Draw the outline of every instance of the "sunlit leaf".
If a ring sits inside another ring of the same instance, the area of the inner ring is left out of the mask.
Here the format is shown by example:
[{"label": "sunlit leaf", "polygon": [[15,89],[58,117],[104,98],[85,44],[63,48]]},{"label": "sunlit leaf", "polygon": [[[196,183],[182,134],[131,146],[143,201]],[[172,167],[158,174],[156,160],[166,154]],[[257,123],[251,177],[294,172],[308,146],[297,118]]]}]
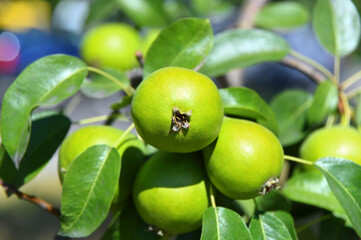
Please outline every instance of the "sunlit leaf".
[{"label": "sunlit leaf", "polygon": [[279,128],[279,137],[281,142],[283,146],[288,146],[298,142],[304,138],[307,133],[304,129],[308,109],[311,104],[312,100],[312,95],[306,91],[294,89],[290,89],[282,92],[274,97],[270,103],[270,106],[275,113]]},{"label": "sunlit leaf", "polygon": [[324,176],[319,172],[315,170],[308,170],[310,171],[298,172],[295,174],[287,181],[285,185],[282,189],[282,193],[288,198],[293,201],[302,203],[314,206],[328,210],[334,213],[334,215],[342,218],[348,221],[346,215],[344,211],[332,192]]},{"label": "sunlit leaf", "polygon": [[4,146],[10,156],[13,160],[16,166],[18,166],[27,148],[30,136],[31,126],[30,116],[34,108],[41,106],[46,106],[58,103],[71,96],[78,91],[88,71],[86,66],[82,61],[75,57],[60,54],[58,55],[52,55],[41,58],[30,65],[19,75],[7,90],[3,99],[1,115],[1,135]]},{"label": "sunlit leaf", "polygon": [[221,207],[209,207],[205,212],[203,217],[202,230],[201,240],[226,240],[230,239],[235,240],[239,239],[250,240],[252,239],[250,234],[245,224],[240,215],[233,211],[229,209]]},{"label": "sunlit leaf", "polygon": [[280,2],[272,2],[266,5],[260,10],[255,19],[255,24],[260,27],[279,30],[280,29],[289,29],[301,26],[307,23],[309,19],[310,15],[307,8],[301,4],[297,2],[291,1],[284,1]]},{"label": "sunlit leaf", "polygon": [[168,22],[168,17],[165,11],[163,1],[161,0],[130,0],[132,1],[126,0],[115,0],[119,7],[121,11],[122,11],[139,26],[164,26]]},{"label": "sunlit leaf", "polygon": [[282,240],[288,240],[293,239],[291,234],[288,229],[288,228],[283,221],[274,215],[270,213],[266,212],[267,213],[260,213],[255,215],[252,219],[249,228],[250,231],[253,239],[264,240],[269,240],[273,239]]},{"label": "sunlit leaf", "polygon": [[193,18],[186,18],[177,21],[164,28],[157,37],[148,51],[144,67],[144,78],[154,71],[163,67],[172,66],[184,67],[192,69],[194,68],[203,61],[210,51],[213,45],[213,34],[209,19]]},{"label": "sunlit leaf", "polygon": [[259,63],[279,60],[288,54],[290,49],[288,43],[281,37],[269,31],[252,29],[252,30],[237,29],[235,30],[230,30],[222,32],[216,35],[214,41],[214,46],[205,63],[199,71],[209,76],[216,76],[224,74],[233,69],[238,68],[244,68]]},{"label": "sunlit leaf", "polygon": [[326,178],[329,185],[332,191],[341,205],[345,211],[357,234],[361,237],[361,193],[360,188],[361,170],[361,166],[349,160],[344,159],[327,157],[319,160],[315,163],[315,167],[319,169],[323,173]]},{"label": "sunlit leaf", "polygon": [[75,237],[85,237],[89,235],[97,229],[107,216],[116,190],[120,173],[121,164],[121,160],[117,150],[106,145],[96,145],[89,148],[80,155],[70,164],[64,179],[61,200],[61,216],[60,220],[61,225],[58,234],[62,236]]},{"label": "sunlit leaf", "polygon": [[318,0],[314,6],[313,15],[313,25],[316,34],[322,45],[332,54],[343,57],[353,52],[356,48],[359,42],[361,33],[360,18],[356,8],[351,0]]},{"label": "sunlit leaf", "polygon": [[336,111],[338,104],[338,90],[336,86],[329,81],[324,81],[318,85],[317,89],[316,89],[312,103],[308,111],[307,115],[307,119],[310,125],[314,125],[319,124],[329,115]]},{"label": "sunlit leaf", "polygon": [[276,134],[278,134],[278,127],[275,115],[272,110],[264,100],[254,91],[248,88],[244,87],[231,87],[219,90],[222,100],[224,111],[225,114],[234,117],[247,118],[251,118],[264,125]]},{"label": "sunlit leaf", "polygon": [[88,97],[93,98],[104,98],[109,96],[121,90],[123,85],[125,87],[130,87],[130,82],[129,78],[125,74],[125,73],[120,70],[111,68],[104,68],[103,71],[112,76],[115,80],[119,82],[119,84],[101,75],[97,74],[92,74],[91,78],[85,80],[81,88],[82,93]]}]

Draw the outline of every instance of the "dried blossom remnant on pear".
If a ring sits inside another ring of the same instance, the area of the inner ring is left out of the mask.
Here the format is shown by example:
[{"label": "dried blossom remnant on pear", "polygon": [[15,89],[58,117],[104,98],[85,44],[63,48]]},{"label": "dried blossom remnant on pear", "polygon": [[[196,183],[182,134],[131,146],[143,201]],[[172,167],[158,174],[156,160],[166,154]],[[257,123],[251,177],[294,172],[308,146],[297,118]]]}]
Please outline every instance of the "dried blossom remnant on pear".
[{"label": "dried blossom remnant on pear", "polygon": [[263,187],[259,193],[259,194],[264,195],[269,193],[272,189],[278,190],[282,187],[276,184],[280,183],[278,178],[272,178],[270,179],[265,183]]},{"label": "dried blossom remnant on pear", "polygon": [[182,129],[187,129],[190,127],[190,123],[189,122],[192,114],[192,110],[186,112],[182,112],[178,107],[173,107],[172,113],[172,126],[171,131],[176,132],[182,132]]}]

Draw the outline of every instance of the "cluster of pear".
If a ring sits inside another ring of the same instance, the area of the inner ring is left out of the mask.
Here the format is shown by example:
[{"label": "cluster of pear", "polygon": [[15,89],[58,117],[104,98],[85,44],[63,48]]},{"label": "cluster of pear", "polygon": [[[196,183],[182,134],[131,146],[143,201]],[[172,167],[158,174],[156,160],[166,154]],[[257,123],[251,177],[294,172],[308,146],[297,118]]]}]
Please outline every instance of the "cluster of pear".
[{"label": "cluster of pear", "polygon": [[[273,186],[283,167],[283,149],[277,137],[265,127],[249,120],[238,119],[224,116],[221,97],[215,84],[210,78],[193,70],[177,67],[166,67],[156,71],[143,80],[134,93],[131,105],[131,114],[137,131],[142,141],[130,132],[118,150],[123,159],[118,191],[113,201],[113,208],[121,209],[131,195],[138,213],[144,221],[155,227],[172,234],[186,233],[200,227],[204,211],[210,206],[209,192],[211,184],[227,197],[235,199],[249,199],[266,192]],[[70,162],[85,149],[96,144],[107,144],[112,146],[124,132],[113,127],[105,126],[87,126],[71,134],[63,143],[60,150],[59,173],[63,177]],[[144,143],[156,148],[157,152],[144,160],[141,155],[145,153]]]}]

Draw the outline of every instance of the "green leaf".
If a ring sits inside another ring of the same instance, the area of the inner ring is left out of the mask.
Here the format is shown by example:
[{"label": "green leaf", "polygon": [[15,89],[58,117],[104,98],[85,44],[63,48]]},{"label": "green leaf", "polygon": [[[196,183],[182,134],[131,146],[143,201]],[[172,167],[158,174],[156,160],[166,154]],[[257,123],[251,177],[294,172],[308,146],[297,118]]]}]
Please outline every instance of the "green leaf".
[{"label": "green leaf", "polygon": [[7,183],[11,183],[12,179],[13,179],[17,172],[17,170],[13,162],[3,146],[4,145],[0,145],[0,179]]},{"label": "green leaf", "polygon": [[231,88],[218,89],[221,96],[224,110],[224,114],[234,117],[247,118],[251,118],[264,125],[276,134],[278,134],[278,126],[275,115],[272,110],[264,100],[254,91],[248,88],[244,87],[229,87]]},{"label": "green leaf", "polygon": [[361,193],[360,188],[361,170],[361,166],[349,160],[337,158],[326,157],[319,160],[315,163],[315,167],[321,171],[325,176],[330,187],[337,199],[342,206],[346,213],[357,234],[361,237]]},{"label": "green leaf", "polygon": [[287,227],[288,231],[290,234],[293,240],[297,240],[298,239],[294,223],[293,218],[290,213],[289,213],[285,211],[275,211],[269,213],[276,217],[280,220],[281,220],[283,224]]},{"label": "green leaf", "polygon": [[156,240],[162,238],[154,232],[148,230],[149,226],[141,219],[132,203],[125,207],[123,211],[119,214],[115,215],[107,230],[102,237],[101,240],[112,240],[116,239],[127,240]]},{"label": "green leaf", "polygon": [[318,0],[314,6],[313,15],[313,25],[316,35],[323,46],[332,54],[343,57],[353,52],[358,45],[361,33],[360,20],[357,10],[351,0]]},{"label": "green leaf", "polygon": [[231,1],[217,0],[192,0],[190,2],[192,10],[199,16],[199,15],[204,16],[220,15],[224,14],[228,14],[234,9],[232,5]]},{"label": "green leaf", "polygon": [[31,135],[28,148],[16,174],[10,183],[18,188],[31,180],[43,169],[54,154],[65,137],[70,127],[71,123],[70,119],[62,115],[58,114],[59,115],[53,115],[35,120],[32,124]]},{"label": "green leaf", "polygon": [[288,240],[293,239],[291,234],[288,229],[288,228],[283,221],[274,215],[270,213],[266,212],[267,213],[257,214],[252,218],[249,228],[249,229],[253,238],[253,239],[262,240],[268,240],[274,239],[281,240],[283,239]]},{"label": "green leaf", "polygon": [[209,207],[205,212],[203,216],[202,231],[201,240],[226,240],[230,239],[234,240],[239,239],[247,239],[251,240],[252,238],[245,224],[240,215],[233,211],[229,209],[221,207]]},{"label": "green leaf", "polygon": [[334,84],[329,81],[325,81],[320,83],[317,88],[315,92],[313,100],[307,114],[307,120],[309,124],[314,125],[322,123],[325,118],[329,115],[333,113],[337,110],[338,102],[338,89]]},{"label": "green leaf", "polygon": [[300,172],[293,175],[286,183],[281,192],[288,198],[293,201],[302,203],[314,206],[328,210],[332,212],[337,216],[347,219],[343,210],[341,206],[338,202],[331,190],[324,176],[320,172],[313,170],[308,171]]},{"label": "green leaf", "polygon": [[216,35],[214,41],[214,46],[204,65],[199,71],[209,76],[218,76],[224,74],[233,69],[238,68],[243,68],[263,62],[274,61],[278,61],[288,54],[290,49],[288,43],[281,37],[274,33],[268,31],[255,29],[249,30],[238,29],[234,30],[229,30]]},{"label": "green leaf", "polygon": [[153,72],[163,67],[172,66],[184,67],[192,69],[194,68],[203,61],[210,51],[213,45],[213,34],[209,19],[191,18],[184,18],[171,24],[160,32],[148,51],[144,66],[144,79]]},{"label": "green leaf", "polygon": [[270,106],[273,110],[276,116],[278,122],[279,130],[279,138],[283,146],[288,146],[297,143],[305,137],[307,133],[304,129],[308,109],[312,102],[312,95],[306,91],[294,89],[289,89],[291,90],[286,90],[275,96],[270,103]]},{"label": "green leaf", "polygon": [[103,20],[106,20],[113,13],[117,10],[117,5],[115,1],[113,0],[93,0],[90,5],[89,8],[88,14],[85,22],[87,25],[90,24],[94,24]]},{"label": "green leaf", "polygon": [[164,8],[163,1],[161,0],[116,0],[116,2],[121,10],[132,20],[139,26],[148,26],[152,27],[163,26],[168,23],[168,17],[166,13]]},{"label": "green leaf", "polygon": [[254,199],[247,199],[245,200],[235,200],[235,201],[237,204],[243,211],[246,216],[246,217],[251,218],[254,214],[256,210],[255,201],[252,200]]},{"label": "green leaf", "polygon": [[5,182],[17,188],[19,188],[34,178],[47,164],[65,137],[70,127],[71,123],[67,117],[59,114],[54,115],[52,112],[40,112],[42,113],[35,114],[33,120],[30,140],[28,149],[23,158],[18,169],[15,166],[13,162],[3,147],[0,147],[0,178]]},{"label": "green leaf", "polygon": [[40,59],[31,64],[19,75],[7,90],[3,99],[1,118],[1,135],[4,147],[14,162],[16,166],[18,166],[26,150],[29,141],[31,126],[30,117],[31,113],[36,107],[56,104],[71,96],[78,91],[88,71],[86,66],[82,61],[74,57],[60,54],[47,56]]},{"label": "green leaf", "polygon": [[260,10],[255,19],[255,24],[258,26],[263,28],[279,30],[288,29],[301,26],[307,23],[309,20],[310,15],[307,8],[301,4],[297,2],[289,1],[282,2],[273,2],[268,4]]},{"label": "green leaf", "polygon": [[120,157],[116,149],[105,145],[96,145],[89,148],[77,157],[70,165],[64,179],[61,201],[61,226],[58,234],[63,236],[72,237],[85,237],[89,235],[98,228],[107,216],[116,190],[120,173],[121,163]]},{"label": "green leaf", "polygon": [[[117,84],[111,80],[101,75],[97,74],[93,74],[90,79],[86,79],[83,83],[82,87],[81,88],[82,93],[88,97],[93,98],[104,98],[114,94],[122,89],[119,84]],[[130,82],[129,78],[125,75],[125,73],[120,70],[111,68],[104,68],[103,71],[111,75],[112,76],[123,85],[126,87],[130,87]]]}]

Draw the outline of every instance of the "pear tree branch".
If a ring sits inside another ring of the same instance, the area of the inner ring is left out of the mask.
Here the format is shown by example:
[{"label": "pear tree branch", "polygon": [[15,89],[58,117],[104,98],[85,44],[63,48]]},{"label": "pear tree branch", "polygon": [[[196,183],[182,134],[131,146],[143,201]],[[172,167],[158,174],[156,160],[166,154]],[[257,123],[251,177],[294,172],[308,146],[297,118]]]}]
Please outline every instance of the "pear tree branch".
[{"label": "pear tree branch", "polygon": [[15,187],[10,184],[6,183],[1,180],[0,181],[0,186],[2,186],[7,193],[11,193],[15,194],[18,198],[18,199],[25,200],[36,205],[42,209],[59,218],[60,216],[60,211],[52,206],[52,205],[44,200],[41,199],[34,196],[29,195],[20,191]]}]

